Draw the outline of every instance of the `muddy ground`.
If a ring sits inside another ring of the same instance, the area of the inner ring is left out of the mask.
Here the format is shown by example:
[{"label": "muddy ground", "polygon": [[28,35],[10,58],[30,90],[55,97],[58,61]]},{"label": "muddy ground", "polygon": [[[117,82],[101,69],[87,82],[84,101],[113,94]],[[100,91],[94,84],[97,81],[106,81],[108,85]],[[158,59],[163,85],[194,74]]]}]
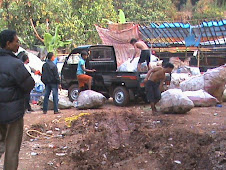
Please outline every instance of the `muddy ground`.
[{"label": "muddy ground", "polygon": [[[152,115],[151,110],[149,105],[140,103],[136,104],[134,103],[127,107],[115,107],[110,99],[101,109],[85,110],[78,110],[74,108],[66,110],[61,110],[63,114],[55,115],[50,110],[47,115],[43,115],[40,107],[36,105],[31,105],[36,111],[25,115],[25,123],[24,136],[20,154],[20,159],[19,170],[50,170],[54,169],[65,170],[85,170],[92,169],[99,170],[103,169],[122,170],[164,170],[192,169],[203,170],[221,170],[226,169],[226,103],[223,103],[222,107],[217,107],[195,108],[186,114],[181,115],[169,114],[164,114]],[[81,114],[79,113],[88,113],[88,114],[71,123],[71,127],[68,127],[64,119],[68,117]],[[47,132],[49,136],[42,135],[35,132],[30,132],[27,130],[37,130],[43,133]],[[28,136],[26,132],[39,138],[35,139]],[[0,167],[2,167],[2,158],[1,160]]]}]

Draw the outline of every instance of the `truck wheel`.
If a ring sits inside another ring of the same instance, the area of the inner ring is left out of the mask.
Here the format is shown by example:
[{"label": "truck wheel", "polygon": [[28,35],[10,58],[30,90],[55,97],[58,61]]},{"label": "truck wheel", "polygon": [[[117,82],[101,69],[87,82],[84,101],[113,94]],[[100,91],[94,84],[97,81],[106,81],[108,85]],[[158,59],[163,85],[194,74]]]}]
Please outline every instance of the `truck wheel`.
[{"label": "truck wheel", "polygon": [[73,86],[72,84],[68,90],[68,96],[70,101],[72,102],[78,98],[79,90],[78,85],[74,84]]},{"label": "truck wheel", "polygon": [[125,87],[119,86],[120,87],[116,87],[114,90],[113,95],[115,105],[120,106],[126,106],[129,102],[130,98],[129,97],[129,93],[127,89]]}]

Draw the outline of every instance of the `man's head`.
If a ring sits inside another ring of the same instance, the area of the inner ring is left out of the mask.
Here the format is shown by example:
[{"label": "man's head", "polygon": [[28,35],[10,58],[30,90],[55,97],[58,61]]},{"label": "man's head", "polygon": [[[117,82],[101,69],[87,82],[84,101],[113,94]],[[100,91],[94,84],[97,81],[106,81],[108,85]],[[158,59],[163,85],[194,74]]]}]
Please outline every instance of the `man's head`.
[{"label": "man's head", "polygon": [[19,47],[19,40],[17,36],[16,31],[12,30],[3,30],[0,34],[0,44],[1,48],[11,51],[15,53],[18,51]]},{"label": "man's head", "polygon": [[49,52],[46,57],[48,60],[54,61],[55,57],[53,52]]},{"label": "man's head", "polygon": [[29,62],[29,58],[27,54],[26,55],[25,51],[21,51],[23,52],[20,52],[17,56],[21,59],[24,64],[28,64]]},{"label": "man's head", "polygon": [[133,38],[130,40],[130,44],[134,45],[137,41],[137,39]]},{"label": "man's head", "polygon": [[170,63],[166,63],[164,66],[165,73],[171,73],[174,68],[174,65]]},{"label": "man's head", "polygon": [[88,57],[88,52],[86,51],[82,51],[81,54],[81,56],[83,59],[87,59]]}]

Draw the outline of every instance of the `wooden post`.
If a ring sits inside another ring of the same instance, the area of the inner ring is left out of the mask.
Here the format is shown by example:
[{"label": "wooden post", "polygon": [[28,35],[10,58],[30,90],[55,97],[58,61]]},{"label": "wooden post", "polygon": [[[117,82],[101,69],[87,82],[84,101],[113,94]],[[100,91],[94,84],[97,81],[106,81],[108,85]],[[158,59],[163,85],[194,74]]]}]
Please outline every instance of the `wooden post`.
[{"label": "wooden post", "polygon": [[199,69],[200,65],[200,51],[198,47],[198,52],[197,56],[198,54],[197,59],[197,66]]}]

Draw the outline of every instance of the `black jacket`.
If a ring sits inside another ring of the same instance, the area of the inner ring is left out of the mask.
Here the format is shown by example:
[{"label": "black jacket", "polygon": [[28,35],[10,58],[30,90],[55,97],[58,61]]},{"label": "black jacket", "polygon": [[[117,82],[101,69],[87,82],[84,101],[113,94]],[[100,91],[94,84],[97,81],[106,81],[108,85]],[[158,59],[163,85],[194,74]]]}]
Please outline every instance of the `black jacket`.
[{"label": "black jacket", "polygon": [[42,70],[42,75],[41,79],[44,84],[60,84],[60,80],[57,67],[51,60],[47,60],[45,64],[43,65]]},{"label": "black jacket", "polygon": [[23,117],[25,111],[24,104],[24,98],[25,94],[28,94],[33,88],[35,83],[29,72],[27,70],[21,60],[20,60],[10,51],[2,49],[0,49],[0,124],[10,123],[19,119]]}]

